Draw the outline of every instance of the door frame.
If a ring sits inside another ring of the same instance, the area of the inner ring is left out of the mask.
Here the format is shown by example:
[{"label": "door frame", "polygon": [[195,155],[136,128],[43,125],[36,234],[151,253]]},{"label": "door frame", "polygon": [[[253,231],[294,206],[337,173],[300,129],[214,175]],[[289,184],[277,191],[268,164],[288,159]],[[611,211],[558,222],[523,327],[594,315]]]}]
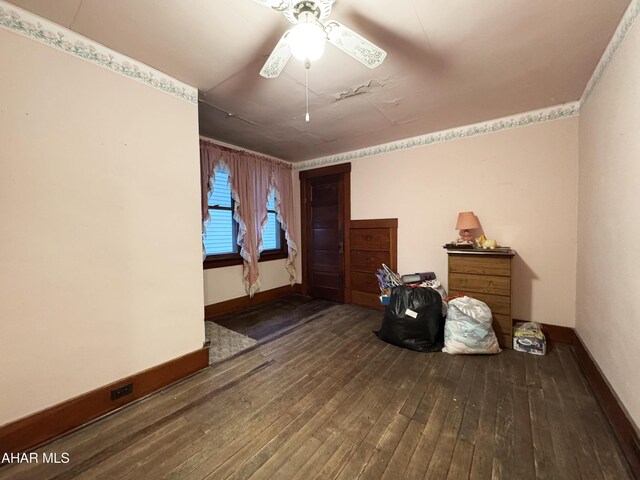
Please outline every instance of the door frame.
[{"label": "door frame", "polygon": [[344,280],[343,284],[344,292],[344,303],[351,303],[350,292],[350,278],[348,273],[350,269],[350,257],[348,253],[350,249],[349,241],[350,237],[349,233],[351,218],[351,208],[350,181],[351,163],[344,163],[331,166],[301,171],[299,172],[300,190],[301,233],[302,275],[302,293],[307,294],[308,290],[309,255],[308,253],[310,233],[310,225],[307,210],[307,188],[310,179],[324,176],[335,175],[340,175],[340,182],[342,186],[343,204],[342,220],[343,220],[343,241],[342,261],[344,268]]}]

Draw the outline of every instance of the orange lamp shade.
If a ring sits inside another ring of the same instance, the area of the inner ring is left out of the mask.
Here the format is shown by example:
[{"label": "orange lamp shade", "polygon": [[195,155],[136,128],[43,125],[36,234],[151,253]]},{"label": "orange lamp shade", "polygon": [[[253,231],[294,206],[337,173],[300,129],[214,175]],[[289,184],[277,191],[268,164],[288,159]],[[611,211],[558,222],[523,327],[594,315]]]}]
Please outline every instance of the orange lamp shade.
[{"label": "orange lamp shade", "polygon": [[473,239],[470,230],[480,228],[480,225],[478,219],[472,211],[467,212],[461,212],[459,213],[456,225],[456,229],[460,231],[460,239],[465,242],[472,243]]},{"label": "orange lamp shade", "polygon": [[456,226],[456,230],[470,230],[480,228],[480,225],[478,219],[472,211],[467,212],[459,212]]}]

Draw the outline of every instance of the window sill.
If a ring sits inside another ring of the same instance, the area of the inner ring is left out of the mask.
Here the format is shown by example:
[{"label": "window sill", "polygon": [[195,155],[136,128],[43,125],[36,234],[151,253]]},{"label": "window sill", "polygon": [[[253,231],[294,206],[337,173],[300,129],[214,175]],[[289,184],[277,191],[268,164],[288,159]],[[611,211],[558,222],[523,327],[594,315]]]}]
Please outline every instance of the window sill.
[{"label": "window sill", "polygon": [[[218,268],[237,265],[242,265],[243,261],[239,254],[230,254],[224,255],[208,256],[203,263],[203,269],[207,269]],[[288,252],[286,251],[268,251],[262,252],[258,262],[263,262],[288,258]]]}]

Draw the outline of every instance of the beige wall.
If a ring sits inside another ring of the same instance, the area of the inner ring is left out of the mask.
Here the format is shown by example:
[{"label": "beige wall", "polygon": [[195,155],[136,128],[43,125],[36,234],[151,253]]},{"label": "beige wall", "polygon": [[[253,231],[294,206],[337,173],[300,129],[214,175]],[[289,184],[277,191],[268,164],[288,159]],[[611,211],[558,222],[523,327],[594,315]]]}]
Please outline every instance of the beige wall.
[{"label": "beige wall", "polygon": [[591,95],[583,106],[580,119],[579,203],[577,309],[576,330],[636,423],[640,425],[640,376],[637,371],[640,364],[640,312],[637,307],[637,300],[640,289],[640,252],[638,245],[640,226],[638,211],[640,187],[640,64],[640,27],[637,19],[635,25],[620,46]]},{"label": "beige wall", "polygon": [[[247,294],[244,287],[242,274],[243,270],[242,265],[235,266],[209,269],[204,270],[204,287],[205,305],[208,305],[248,295]],[[285,268],[285,259],[280,260],[273,260],[259,263],[259,267],[261,286],[260,292],[276,288],[290,284],[289,279],[289,275]]]},{"label": "beige wall", "polygon": [[2,270],[0,277],[0,425],[200,348],[204,338],[200,234],[197,106],[16,34],[0,29],[0,263]]},{"label": "beige wall", "polygon": [[447,275],[447,255],[441,246],[457,237],[455,226],[458,212],[472,210],[478,216],[488,238],[496,238],[499,244],[511,246],[518,254],[514,260],[513,279],[513,314],[515,318],[573,327],[575,318],[575,272],[576,264],[578,119],[574,117],[438,144],[352,161],[352,219],[397,217],[399,221],[398,240],[398,266],[401,273],[435,271],[439,279],[446,285]]}]

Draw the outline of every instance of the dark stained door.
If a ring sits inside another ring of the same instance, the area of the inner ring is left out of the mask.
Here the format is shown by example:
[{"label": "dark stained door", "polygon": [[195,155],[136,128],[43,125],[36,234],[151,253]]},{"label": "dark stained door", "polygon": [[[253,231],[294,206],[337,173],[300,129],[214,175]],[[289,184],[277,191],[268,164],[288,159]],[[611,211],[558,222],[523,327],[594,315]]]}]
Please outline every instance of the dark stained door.
[{"label": "dark stained door", "polygon": [[309,178],[306,183],[306,213],[307,243],[305,250],[307,257],[307,293],[314,297],[340,302],[344,302],[344,233],[345,229],[344,208],[344,174],[339,174]]}]

